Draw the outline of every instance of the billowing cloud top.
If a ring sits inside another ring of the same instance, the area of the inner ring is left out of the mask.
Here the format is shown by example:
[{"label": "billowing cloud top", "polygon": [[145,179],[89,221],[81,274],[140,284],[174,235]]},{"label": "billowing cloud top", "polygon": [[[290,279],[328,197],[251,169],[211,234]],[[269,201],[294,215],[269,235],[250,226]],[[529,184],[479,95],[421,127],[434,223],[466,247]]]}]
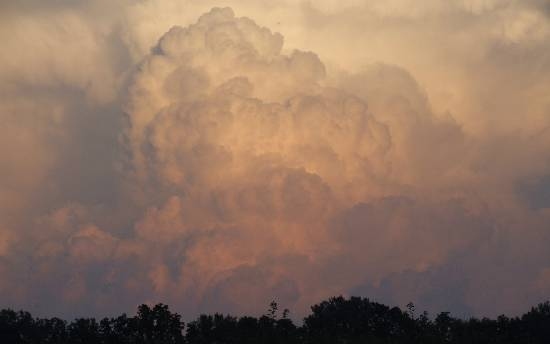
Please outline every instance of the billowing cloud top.
[{"label": "billowing cloud top", "polygon": [[550,286],[550,239],[549,126],[550,97],[546,93],[550,82],[548,8],[543,1],[404,1],[303,2],[203,2],[166,0],[158,2],[59,2],[49,7],[30,1],[4,6],[0,34],[9,53],[0,57],[0,143],[0,280],[1,302],[41,314],[71,316],[128,312],[141,302],[166,302],[188,317],[204,312],[260,313],[273,298],[300,316],[310,305],[334,294],[359,294],[401,306],[413,300],[418,308],[469,315],[514,314],[547,297]]}]

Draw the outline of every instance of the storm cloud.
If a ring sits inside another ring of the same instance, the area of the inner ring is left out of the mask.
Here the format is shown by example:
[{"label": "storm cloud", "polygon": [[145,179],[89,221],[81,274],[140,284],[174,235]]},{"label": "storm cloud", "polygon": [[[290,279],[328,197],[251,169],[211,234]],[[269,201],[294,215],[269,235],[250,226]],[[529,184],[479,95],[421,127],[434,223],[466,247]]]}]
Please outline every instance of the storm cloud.
[{"label": "storm cloud", "polygon": [[50,7],[29,1],[3,7],[0,35],[8,53],[0,56],[0,287],[2,304],[44,314],[69,317],[130,311],[141,302],[166,302],[189,318],[201,312],[262,313],[273,298],[299,316],[312,304],[335,294],[359,294],[402,306],[412,300],[418,308],[469,315],[515,314],[546,298],[550,289],[550,212],[548,202],[550,99],[546,91],[550,82],[548,9],[542,1],[394,1],[382,3],[372,1],[266,2],[125,1],[115,6],[105,1],[57,2]]}]

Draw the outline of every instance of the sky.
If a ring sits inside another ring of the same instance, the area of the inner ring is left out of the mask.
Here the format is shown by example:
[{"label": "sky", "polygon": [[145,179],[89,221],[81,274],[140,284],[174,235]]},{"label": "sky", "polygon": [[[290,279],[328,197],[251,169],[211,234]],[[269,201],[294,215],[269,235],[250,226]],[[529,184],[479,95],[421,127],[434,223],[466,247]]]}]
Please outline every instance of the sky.
[{"label": "sky", "polygon": [[400,307],[412,301],[418,310],[449,311],[458,316],[518,315],[550,297],[550,30],[550,3],[546,0],[326,0],[306,1],[90,0],[22,1],[0,3],[0,250],[0,307],[24,309],[41,316],[108,316],[134,312],[138,304],[164,302],[188,320],[201,313],[263,314],[274,299],[297,319],[308,313],[310,306],[333,295],[357,295]]}]

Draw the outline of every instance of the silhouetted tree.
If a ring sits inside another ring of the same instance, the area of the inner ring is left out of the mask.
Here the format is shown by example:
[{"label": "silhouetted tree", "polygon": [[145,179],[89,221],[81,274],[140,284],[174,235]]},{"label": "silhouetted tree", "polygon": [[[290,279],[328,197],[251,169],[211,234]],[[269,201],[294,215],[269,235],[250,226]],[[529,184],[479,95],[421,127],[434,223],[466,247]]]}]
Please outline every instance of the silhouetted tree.
[{"label": "silhouetted tree", "polygon": [[333,343],[337,342],[354,343],[369,341],[374,342],[389,342],[389,339],[396,340],[405,336],[405,328],[412,328],[413,320],[397,307],[391,308],[381,304],[373,302],[366,298],[353,297],[346,299],[340,296],[332,298],[312,307],[312,314],[304,320],[305,331],[311,343]]},{"label": "silhouetted tree", "polygon": [[66,328],[67,324],[64,320],[57,318],[52,318],[50,319],[37,319],[35,322],[35,326],[37,327],[39,335],[39,342],[46,344],[62,344],[68,342],[68,334]]},{"label": "silhouetted tree", "polygon": [[35,319],[26,311],[0,310],[0,343],[33,344],[53,343],[58,344],[119,344],[274,344],[353,344],[357,343],[428,344],[529,344],[550,343],[550,302],[541,303],[522,316],[510,318],[502,315],[495,319],[482,318],[460,319],[452,317],[449,312],[441,312],[432,321],[425,311],[416,317],[414,305],[408,304],[405,311],[374,302],[366,298],[352,297],[347,299],[340,296],[332,298],[312,307],[312,313],[305,318],[303,326],[297,327],[289,317],[289,311],[285,309],[280,319],[277,315],[278,305],[272,301],[266,314],[258,318],[246,316],[239,318],[223,314],[203,315],[189,323],[184,336],[184,325],[178,313],[171,313],[167,305],[159,304],[151,308],[146,305],[139,306],[136,316],[130,318],[125,314],[115,318],[104,318],[98,322],[92,318],[81,318],[68,323],[58,318],[44,319]]},{"label": "silhouetted tree", "polygon": [[68,328],[69,338],[71,343],[78,344],[92,344],[99,343],[100,339],[99,326],[95,319],[91,318],[81,318],[76,320],[69,324]]},{"label": "silhouetted tree", "polygon": [[169,310],[168,306],[163,304],[158,304],[152,309],[145,305],[138,306],[138,312],[131,326],[134,330],[135,335],[135,343],[146,344],[175,344],[184,342],[183,331],[184,325],[179,314],[172,314]]},{"label": "silhouetted tree", "polygon": [[530,343],[550,343],[550,302],[547,301],[534,307],[527,313],[523,315],[521,319],[524,325],[522,329],[525,337]]}]

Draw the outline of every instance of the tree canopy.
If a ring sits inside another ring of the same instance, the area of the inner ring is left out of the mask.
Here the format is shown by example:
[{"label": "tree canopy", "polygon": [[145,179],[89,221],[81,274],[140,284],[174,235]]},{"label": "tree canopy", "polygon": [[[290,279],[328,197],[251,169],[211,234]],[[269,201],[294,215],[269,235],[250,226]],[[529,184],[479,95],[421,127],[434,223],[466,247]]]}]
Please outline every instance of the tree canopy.
[{"label": "tree canopy", "polygon": [[502,315],[496,319],[478,318],[463,319],[454,317],[448,312],[441,312],[432,318],[425,312],[416,317],[413,303],[404,311],[397,307],[391,307],[360,297],[345,298],[340,296],[331,298],[311,307],[311,313],[305,317],[302,326],[297,326],[289,317],[287,308],[279,315],[277,302],[272,302],[266,314],[259,317],[244,316],[238,317],[223,314],[203,315],[185,325],[178,314],[170,311],[168,305],[158,304],[153,307],[140,305],[135,316],[121,315],[114,318],[104,318],[99,321],[93,318],[79,318],[70,322],[57,318],[44,319],[33,317],[29,312],[6,309],[0,311],[0,343],[112,344],[116,343],[133,344],[299,344],[410,343],[434,344],[439,343],[481,343],[550,343],[550,302],[545,302],[536,306],[520,317],[509,317]]}]

